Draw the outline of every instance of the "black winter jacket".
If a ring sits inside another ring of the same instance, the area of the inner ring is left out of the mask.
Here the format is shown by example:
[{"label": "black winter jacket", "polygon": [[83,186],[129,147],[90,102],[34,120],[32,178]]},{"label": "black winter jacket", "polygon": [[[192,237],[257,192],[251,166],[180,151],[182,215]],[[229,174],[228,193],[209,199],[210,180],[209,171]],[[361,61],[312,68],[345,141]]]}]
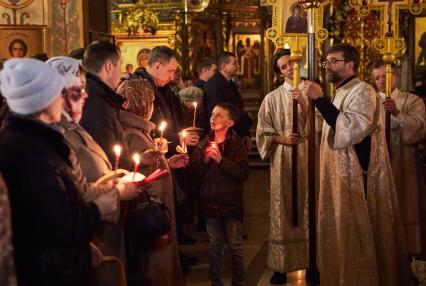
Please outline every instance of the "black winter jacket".
[{"label": "black winter jacket", "polygon": [[118,143],[123,148],[123,152],[121,158],[120,166],[127,168],[131,166],[131,163],[127,149],[124,143],[124,133],[123,128],[119,120],[118,115],[119,111],[123,109],[124,98],[117,94],[100,79],[95,75],[88,73],[87,76],[87,91],[89,95],[83,110],[83,115],[80,124],[93,138],[102,148],[105,152],[111,164],[114,166],[115,160],[115,155],[113,151],[113,146]]},{"label": "black winter jacket", "polygon": [[0,169],[8,188],[12,214],[12,225],[17,277],[19,286],[34,285],[90,285],[89,279],[91,268],[91,263],[89,243],[96,225],[100,219],[99,210],[95,204],[86,204],[82,202],[72,174],[71,164],[69,160],[70,148],[65,144],[63,135],[53,128],[39,121],[21,117],[12,114],[7,117],[5,129],[0,133]]},{"label": "black winter jacket", "polygon": [[[149,81],[154,90],[155,95],[154,106],[154,111],[151,117],[150,121],[157,125],[162,121],[167,121],[167,126],[164,133],[164,137],[170,142],[168,155],[174,154],[176,146],[179,144],[179,137],[178,133],[183,129],[190,126],[192,122],[185,116],[184,111],[185,108],[178,97],[173,92],[168,85],[161,87],[157,87],[151,75],[144,69],[137,69],[132,76],[133,79],[145,79]],[[151,135],[154,139],[160,137],[158,129],[154,129]]]},{"label": "black winter jacket", "polygon": [[191,179],[196,192],[198,193],[199,207],[201,213],[205,218],[217,217],[230,218],[242,220],[244,212],[243,203],[243,183],[249,178],[249,167],[246,148],[241,139],[231,130],[230,130],[225,141],[218,146],[220,149],[223,157],[218,165],[211,159],[206,165],[203,160],[203,156],[207,147],[214,137],[213,131],[201,141],[192,155],[190,164],[188,168]]}]

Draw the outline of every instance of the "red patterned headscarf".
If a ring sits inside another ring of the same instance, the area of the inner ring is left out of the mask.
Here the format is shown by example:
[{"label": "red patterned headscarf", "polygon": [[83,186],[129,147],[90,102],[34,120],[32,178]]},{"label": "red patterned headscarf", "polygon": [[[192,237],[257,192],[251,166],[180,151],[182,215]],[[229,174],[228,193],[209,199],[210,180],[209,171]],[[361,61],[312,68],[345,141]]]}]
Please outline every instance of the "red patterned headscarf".
[{"label": "red patterned headscarf", "polygon": [[152,114],[153,108],[154,95],[154,91],[151,85],[147,80],[143,79],[133,79],[129,80],[126,80],[121,83],[117,91],[117,93],[124,97],[126,100],[126,108],[128,111],[146,119],[149,120]]}]

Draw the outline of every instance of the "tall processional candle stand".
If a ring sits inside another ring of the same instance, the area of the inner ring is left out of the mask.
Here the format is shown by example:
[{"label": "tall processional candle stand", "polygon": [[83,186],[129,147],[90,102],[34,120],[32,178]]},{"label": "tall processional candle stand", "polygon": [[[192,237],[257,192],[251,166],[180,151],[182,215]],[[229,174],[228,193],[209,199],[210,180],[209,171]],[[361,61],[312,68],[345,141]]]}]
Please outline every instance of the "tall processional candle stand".
[{"label": "tall processional candle stand", "polygon": [[[292,224],[297,227],[299,223],[298,206],[298,183],[297,170],[298,166],[297,162],[298,158],[298,144],[293,144],[292,147],[292,205]],[[293,90],[295,91],[299,90],[300,76],[300,62],[302,59],[303,55],[299,48],[299,38],[297,35],[295,38],[295,49],[291,51],[290,60],[293,64]],[[298,133],[298,101],[293,98],[292,105],[292,133]]]}]

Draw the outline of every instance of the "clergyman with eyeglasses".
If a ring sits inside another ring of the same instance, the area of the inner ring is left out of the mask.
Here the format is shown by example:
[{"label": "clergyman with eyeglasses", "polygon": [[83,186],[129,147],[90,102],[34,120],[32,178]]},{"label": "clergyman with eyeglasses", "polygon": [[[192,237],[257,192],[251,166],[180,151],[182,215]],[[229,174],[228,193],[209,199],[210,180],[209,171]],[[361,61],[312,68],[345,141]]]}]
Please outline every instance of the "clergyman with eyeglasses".
[{"label": "clergyman with eyeglasses", "polygon": [[369,85],[356,77],[360,61],[359,53],[355,47],[347,44],[337,44],[329,48],[326,59],[323,63],[327,81],[334,83],[336,87],[333,103],[324,98],[324,93],[317,83],[308,83],[307,95],[313,99],[313,103],[325,118],[320,150],[320,169],[318,203],[318,256],[321,284],[329,286],[342,285],[368,285],[372,286],[387,285],[412,285],[405,242],[391,167],[387,151],[384,130],[380,117],[380,111],[374,89]]}]

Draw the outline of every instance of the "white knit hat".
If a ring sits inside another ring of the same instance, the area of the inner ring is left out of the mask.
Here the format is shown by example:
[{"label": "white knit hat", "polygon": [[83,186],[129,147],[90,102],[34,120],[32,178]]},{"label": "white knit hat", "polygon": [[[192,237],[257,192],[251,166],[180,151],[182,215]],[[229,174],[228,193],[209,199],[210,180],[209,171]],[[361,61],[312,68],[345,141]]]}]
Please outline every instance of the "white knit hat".
[{"label": "white knit hat", "polygon": [[0,73],[0,90],[2,94],[6,99],[8,105],[12,111],[22,115],[29,115],[41,111],[53,103],[57,96],[60,95],[63,88],[63,79],[55,69],[36,59],[23,58],[21,59],[10,59],[5,62],[4,68]]},{"label": "white knit hat", "polygon": [[64,87],[67,88],[74,86],[80,86],[81,84],[80,73],[80,69],[81,61],[70,57],[62,56],[57,56],[50,59],[45,63],[55,68],[64,78]]}]

